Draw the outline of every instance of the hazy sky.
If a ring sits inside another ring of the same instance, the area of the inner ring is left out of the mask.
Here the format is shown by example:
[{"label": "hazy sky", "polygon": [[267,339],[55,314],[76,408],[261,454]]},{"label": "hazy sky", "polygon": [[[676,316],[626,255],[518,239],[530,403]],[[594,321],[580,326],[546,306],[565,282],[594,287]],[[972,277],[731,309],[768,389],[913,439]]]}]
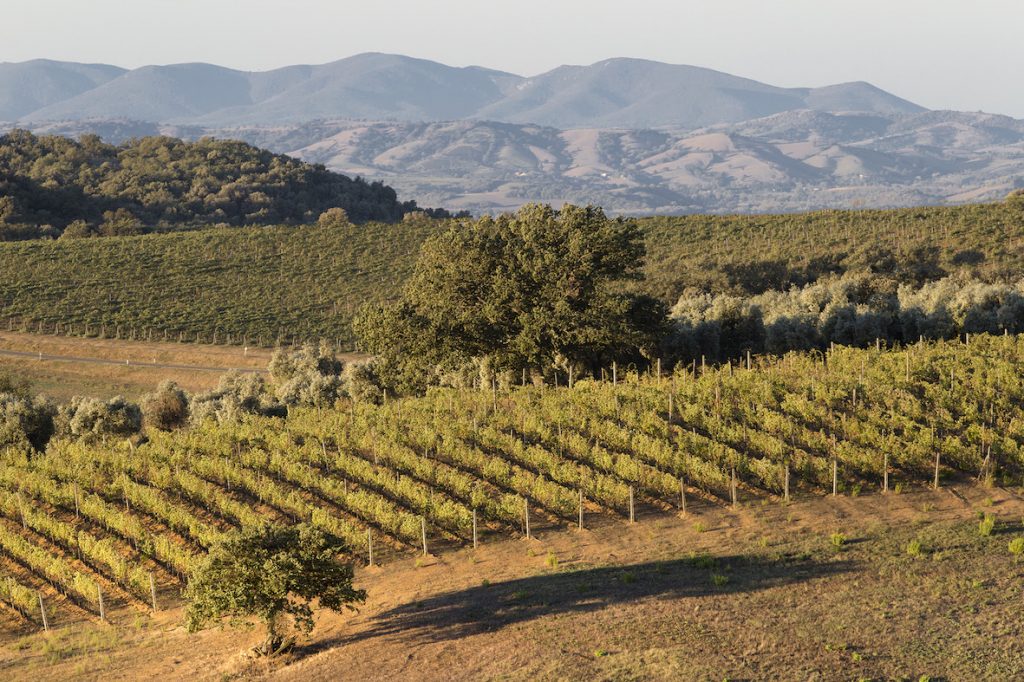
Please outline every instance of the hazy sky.
[{"label": "hazy sky", "polygon": [[35,58],[104,62],[128,67],[200,60],[252,71],[297,63],[322,63],[365,51],[395,52],[460,66],[472,63],[531,76],[564,63],[583,64],[623,55],[704,66],[782,86],[815,86],[862,79],[927,107],[990,111],[1024,118],[1024,88],[1019,86],[1024,67],[1024,0],[498,0],[3,0],[0,17],[5,29],[0,45],[0,61],[20,61]]}]

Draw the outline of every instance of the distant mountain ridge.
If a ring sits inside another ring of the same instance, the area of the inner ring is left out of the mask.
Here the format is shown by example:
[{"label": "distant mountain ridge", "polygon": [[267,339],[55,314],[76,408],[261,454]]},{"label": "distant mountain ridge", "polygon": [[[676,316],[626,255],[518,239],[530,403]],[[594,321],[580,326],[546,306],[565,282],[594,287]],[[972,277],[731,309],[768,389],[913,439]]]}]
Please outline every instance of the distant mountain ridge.
[{"label": "distant mountain ridge", "polygon": [[865,83],[849,83],[817,88],[782,88],[704,68],[625,58],[608,59],[588,66],[563,66],[530,78],[480,67],[451,67],[437,62],[398,55],[365,53],[326,64],[290,66],[263,72],[246,72],[204,63],[147,66],[127,71],[118,67],[41,60],[0,64],[0,121],[33,124],[55,121],[127,119],[146,122],[214,126],[299,124],[318,119],[349,119],[430,122],[473,119],[512,123],[530,123],[561,128],[695,128],[721,123],[732,123],[793,110],[852,111],[883,114],[920,113],[924,108]]}]

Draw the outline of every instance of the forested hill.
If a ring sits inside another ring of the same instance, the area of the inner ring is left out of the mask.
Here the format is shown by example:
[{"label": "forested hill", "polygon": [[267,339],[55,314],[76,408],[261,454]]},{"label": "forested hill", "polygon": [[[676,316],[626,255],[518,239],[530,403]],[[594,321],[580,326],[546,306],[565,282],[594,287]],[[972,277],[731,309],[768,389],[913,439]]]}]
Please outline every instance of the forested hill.
[{"label": "forested hill", "polygon": [[79,141],[59,136],[37,136],[20,129],[0,137],[0,231],[5,239],[58,235],[73,221],[85,220],[86,225],[79,224],[80,231],[116,234],[136,233],[143,226],[168,228],[214,224],[290,224],[315,222],[326,209],[343,208],[351,222],[378,221],[393,222],[418,209],[414,201],[399,202],[395,190],[381,183],[354,179],[284,155],[275,154],[241,142],[206,139],[189,142],[167,137],[144,137],[116,146],[104,143],[95,135],[83,135]]}]

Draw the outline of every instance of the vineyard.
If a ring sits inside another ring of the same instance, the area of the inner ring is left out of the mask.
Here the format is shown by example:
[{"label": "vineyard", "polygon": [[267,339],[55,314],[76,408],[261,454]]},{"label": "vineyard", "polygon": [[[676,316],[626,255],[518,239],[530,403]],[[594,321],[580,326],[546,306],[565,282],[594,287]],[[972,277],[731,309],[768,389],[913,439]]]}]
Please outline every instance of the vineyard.
[{"label": "vineyard", "polygon": [[[425,237],[444,228],[444,223],[426,220],[392,225],[374,223],[344,228],[286,227],[215,229],[136,237],[0,243],[0,329],[94,337],[271,346],[280,341],[329,339],[348,350],[354,342],[349,320],[362,303],[395,298]],[[1024,201],[999,204],[878,211],[828,211],[794,215],[657,217],[639,220],[647,243],[647,280],[638,286],[672,304],[688,286],[708,291],[752,294],[812,282],[830,273],[869,272],[916,283],[960,272],[982,280],[1015,279],[1023,264]]]},{"label": "vineyard", "polygon": [[1019,485],[1024,473],[1024,336],[974,336],[961,342],[922,343],[902,348],[836,349],[703,367],[698,363],[663,376],[609,367],[606,381],[580,380],[570,387],[521,386],[468,391],[435,387],[426,397],[387,400],[381,405],[343,401],[331,409],[293,408],[287,418],[247,417],[236,423],[206,423],[178,432],[151,431],[144,443],[52,441],[42,455],[6,451],[0,475],[0,604],[28,627],[43,626],[42,604],[49,624],[112,618],[110,613],[142,613],[176,603],[191,567],[223,532],[267,520],[312,522],[345,539],[357,563],[385,564],[401,557],[464,547],[553,528],[638,523],[665,513],[699,516],[706,508],[779,504],[808,497],[889,493],[971,479],[991,485]]}]

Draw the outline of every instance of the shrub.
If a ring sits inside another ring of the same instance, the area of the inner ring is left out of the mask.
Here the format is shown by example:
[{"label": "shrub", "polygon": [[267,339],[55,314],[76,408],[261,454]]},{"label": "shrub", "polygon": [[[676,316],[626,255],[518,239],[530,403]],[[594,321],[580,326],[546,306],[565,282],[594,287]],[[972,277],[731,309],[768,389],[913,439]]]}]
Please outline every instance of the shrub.
[{"label": "shrub", "polygon": [[922,543],[919,539],[915,538],[908,542],[906,549],[907,554],[913,557],[921,557],[925,551]]},{"label": "shrub", "polygon": [[265,381],[260,374],[231,371],[222,376],[215,390],[192,397],[189,405],[190,421],[195,424],[211,419],[219,423],[238,421],[244,414],[258,414],[266,416],[285,416],[288,408],[277,403],[267,394]]},{"label": "shrub", "polygon": [[279,349],[275,352],[268,367],[277,399],[286,404],[319,407],[329,407],[342,395],[342,381],[340,375],[344,366],[326,346],[315,347],[311,345],[306,345],[294,350]]},{"label": "shrub", "polygon": [[1024,554],[1024,537],[1019,537],[1012,540],[1008,544],[1009,552],[1015,556],[1015,561],[1019,561],[1022,554]]},{"label": "shrub", "polygon": [[89,440],[104,440],[108,437],[127,437],[138,433],[142,426],[142,412],[138,405],[127,401],[124,397],[118,396],[106,401],[89,397],[74,397],[70,402],[59,407],[55,419],[55,431],[59,436]]},{"label": "shrub", "polygon": [[841,548],[846,544],[847,538],[844,533],[836,532],[831,534],[830,539],[831,545],[837,549]]},{"label": "shrub", "polygon": [[145,424],[149,427],[167,431],[185,426],[189,417],[189,400],[187,394],[174,382],[169,380],[160,383],[155,391],[143,397],[141,405]]},{"label": "shrub", "polygon": [[996,519],[994,515],[990,514],[985,514],[983,518],[979,521],[978,528],[979,535],[983,537],[990,537],[994,530],[996,525]]},{"label": "shrub", "polygon": [[0,447],[7,446],[19,448],[29,447],[38,451],[43,451],[55,429],[54,420],[56,410],[50,401],[40,398],[30,398],[22,394],[10,392],[0,392]]}]

